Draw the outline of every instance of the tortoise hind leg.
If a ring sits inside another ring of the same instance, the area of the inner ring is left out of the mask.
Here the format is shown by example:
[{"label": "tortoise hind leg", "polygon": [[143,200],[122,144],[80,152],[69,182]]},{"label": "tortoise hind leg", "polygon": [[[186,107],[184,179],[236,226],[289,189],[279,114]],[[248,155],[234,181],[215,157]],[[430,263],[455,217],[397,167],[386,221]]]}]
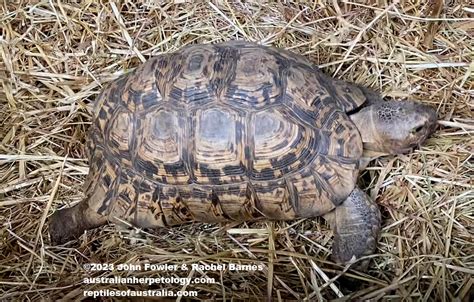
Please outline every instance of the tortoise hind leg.
[{"label": "tortoise hind leg", "polygon": [[78,204],[70,208],[57,211],[51,216],[49,226],[49,231],[51,238],[51,243],[54,245],[62,244],[79,237],[83,234],[85,230],[92,229],[103,225],[107,223],[107,217],[99,214],[89,206],[89,199],[84,199]]},{"label": "tortoise hind leg", "polygon": [[55,212],[50,218],[49,227],[49,231],[51,239],[51,243],[54,245],[62,244],[79,237],[83,234],[85,230],[92,229],[106,224],[109,216],[100,214],[99,207],[108,201],[107,190],[111,190],[105,181],[105,177],[98,177],[104,173],[96,165],[92,165],[87,179],[84,185],[85,198],[78,204],[72,207]]},{"label": "tortoise hind leg", "polygon": [[[329,222],[334,233],[333,254],[334,260],[340,263],[348,263],[353,257],[358,258],[362,256],[372,254],[375,250],[380,229],[381,217],[379,209],[376,203],[360,189],[356,187],[345,201],[323,217]],[[362,267],[368,264],[363,262]]]},{"label": "tortoise hind leg", "polygon": [[89,173],[85,181],[83,188],[85,197],[80,203],[72,207],[55,212],[49,219],[49,231],[51,239],[51,243],[54,245],[62,244],[71,240],[76,239],[82,235],[85,230],[92,229],[104,225],[108,222],[108,210],[105,205],[110,203],[110,199],[115,189],[118,179],[116,169],[111,163],[106,160],[102,151],[98,148],[94,147],[94,141],[91,137],[88,142],[88,150],[91,154],[88,155],[90,163]]}]

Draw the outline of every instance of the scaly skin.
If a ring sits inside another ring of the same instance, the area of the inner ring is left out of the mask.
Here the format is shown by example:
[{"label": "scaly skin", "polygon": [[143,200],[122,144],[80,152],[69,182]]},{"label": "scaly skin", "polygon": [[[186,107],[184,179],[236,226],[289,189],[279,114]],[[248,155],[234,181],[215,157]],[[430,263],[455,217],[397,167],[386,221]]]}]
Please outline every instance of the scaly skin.
[{"label": "scaly skin", "polygon": [[366,194],[360,189],[356,187],[345,201],[334,210],[323,216],[330,225],[334,233],[333,254],[334,260],[340,263],[347,263],[354,257],[357,259],[363,256],[372,254],[375,251],[381,226],[381,215],[377,204]]}]

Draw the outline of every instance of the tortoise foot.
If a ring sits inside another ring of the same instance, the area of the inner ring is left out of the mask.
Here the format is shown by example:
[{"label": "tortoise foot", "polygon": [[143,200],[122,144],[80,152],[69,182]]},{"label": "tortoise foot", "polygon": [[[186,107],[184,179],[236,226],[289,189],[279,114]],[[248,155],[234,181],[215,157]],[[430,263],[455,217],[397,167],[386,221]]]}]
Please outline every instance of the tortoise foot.
[{"label": "tortoise foot", "polygon": [[81,234],[85,231],[85,228],[79,226],[75,217],[74,213],[77,206],[65,209],[57,211],[50,217],[49,230],[52,245],[58,245],[63,244],[71,240],[79,238]]}]

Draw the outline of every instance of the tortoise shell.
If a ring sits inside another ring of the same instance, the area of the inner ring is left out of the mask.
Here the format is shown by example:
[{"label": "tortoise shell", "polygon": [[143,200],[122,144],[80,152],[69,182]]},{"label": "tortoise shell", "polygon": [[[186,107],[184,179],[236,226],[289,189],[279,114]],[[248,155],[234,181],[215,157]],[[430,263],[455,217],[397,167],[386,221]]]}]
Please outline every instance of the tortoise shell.
[{"label": "tortoise shell", "polygon": [[312,217],[325,214],[346,199],[355,186],[362,149],[360,134],[346,113],[357,108],[366,101],[364,94],[357,86],[330,78],[304,58],[287,51],[246,42],[229,42],[223,44],[187,46],[176,52],[156,56],[133,71],[112,82],[99,96],[94,106],[94,118],[88,141],[90,168],[86,189],[92,208],[100,214],[125,219],[143,227],[169,226],[193,220],[210,222],[257,219],[263,217],[274,219],[292,219],[296,217]]}]

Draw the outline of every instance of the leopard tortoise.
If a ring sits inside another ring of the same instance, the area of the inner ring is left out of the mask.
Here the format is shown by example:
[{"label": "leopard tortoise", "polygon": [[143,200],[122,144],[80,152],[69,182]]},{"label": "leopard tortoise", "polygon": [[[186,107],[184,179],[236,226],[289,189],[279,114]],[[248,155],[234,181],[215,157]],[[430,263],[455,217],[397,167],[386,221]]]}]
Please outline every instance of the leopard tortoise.
[{"label": "leopard tortoise", "polygon": [[120,77],[103,90],[94,104],[94,114],[87,145],[90,169],[85,186],[85,198],[77,205],[53,213],[49,226],[52,244],[61,244],[78,237],[87,229],[95,228],[110,222],[127,221],[139,227],[166,227],[193,221],[213,222],[242,221],[261,219],[284,220],[307,217],[325,216],[334,232],[333,258],[342,263],[374,252],[380,227],[380,213],[377,206],[356,184],[359,172],[374,155],[405,153],[425,141],[435,128],[437,117],[435,110],[419,103],[382,100],[380,95],[364,87],[331,78],[306,59],[288,51],[247,42],[233,41],[225,43],[187,46],[178,51],[154,57],[131,72]]}]

